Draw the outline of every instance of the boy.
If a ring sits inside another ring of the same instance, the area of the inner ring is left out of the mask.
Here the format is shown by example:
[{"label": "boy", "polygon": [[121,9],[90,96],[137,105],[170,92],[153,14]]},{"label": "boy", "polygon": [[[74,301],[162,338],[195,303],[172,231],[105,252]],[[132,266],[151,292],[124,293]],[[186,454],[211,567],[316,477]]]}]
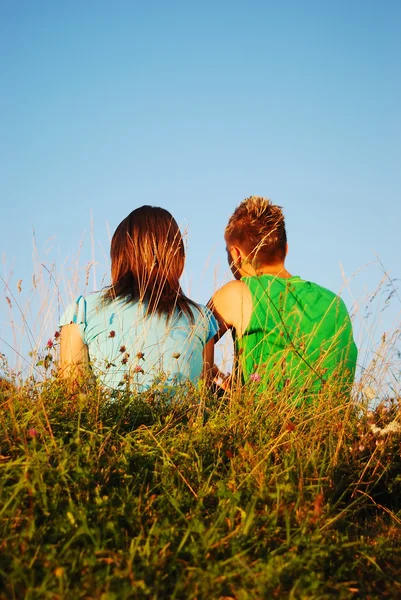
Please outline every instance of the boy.
[{"label": "boy", "polygon": [[357,351],[353,338],[351,322],[344,302],[332,292],[316,284],[291,275],[284,266],[288,247],[284,219],[281,207],[274,205],[268,199],[252,196],[241,203],[230,218],[225,231],[227,258],[235,279],[222,287],[213,296],[209,305],[219,323],[219,338],[230,328],[233,333],[235,348],[235,374],[244,382],[258,382],[258,389],[287,389],[291,393],[305,397],[313,395],[325,386],[335,382],[336,389],[349,392],[355,373]]}]

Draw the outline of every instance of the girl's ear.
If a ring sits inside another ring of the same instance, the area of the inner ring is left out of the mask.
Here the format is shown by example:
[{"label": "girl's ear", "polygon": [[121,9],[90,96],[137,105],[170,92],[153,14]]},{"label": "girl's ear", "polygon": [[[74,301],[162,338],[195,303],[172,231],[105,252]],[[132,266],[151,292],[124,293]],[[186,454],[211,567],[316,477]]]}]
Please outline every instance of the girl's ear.
[{"label": "girl's ear", "polygon": [[286,250],[285,255],[287,258],[288,252],[288,243],[286,243]]}]

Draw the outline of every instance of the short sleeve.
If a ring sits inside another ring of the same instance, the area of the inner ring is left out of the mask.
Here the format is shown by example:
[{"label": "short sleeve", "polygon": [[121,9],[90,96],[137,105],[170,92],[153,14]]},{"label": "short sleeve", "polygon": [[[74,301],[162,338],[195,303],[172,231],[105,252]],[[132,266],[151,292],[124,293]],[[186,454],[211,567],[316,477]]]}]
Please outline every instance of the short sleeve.
[{"label": "short sleeve", "polygon": [[87,325],[86,314],[86,300],[83,296],[79,296],[76,301],[73,302],[69,305],[67,307],[60,319],[59,326],[61,327],[65,325],[73,324],[77,324],[80,330],[82,339],[85,340],[85,330]]},{"label": "short sleeve", "polygon": [[202,306],[201,308],[208,325],[207,329],[207,333],[205,343],[207,343],[219,332],[219,327],[216,319],[208,307]]}]

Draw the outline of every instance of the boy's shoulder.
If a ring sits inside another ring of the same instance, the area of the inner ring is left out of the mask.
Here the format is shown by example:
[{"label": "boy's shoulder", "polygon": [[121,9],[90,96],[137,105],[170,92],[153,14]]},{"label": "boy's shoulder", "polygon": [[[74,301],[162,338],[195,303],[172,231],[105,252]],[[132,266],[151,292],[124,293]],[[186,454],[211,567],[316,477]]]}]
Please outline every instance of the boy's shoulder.
[{"label": "boy's shoulder", "polygon": [[336,300],[342,301],[341,296],[333,291],[320,284],[307,280],[301,280],[304,284],[306,289],[309,293],[316,294],[327,299]]},{"label": "boy's shoulder", "polygon": [[299,293],[299,298],[306,308],[306,310],[317,313],[321,312],[323,314],[327,311],[338,316],[336,318],[342,318],[349,315],[346,305],[341,295],[317,283],[307,280],[301,280],[303,284]]},{"label": "boy's shoulder", "polygon": [[252,299],[250,291],[244,282],[240,280],[234,280],[225,284],[214,293],[211,300],[208,305],[220,324],[225,328],[234,328],[238,333],[244,329],[243,323],[248,320],[252,311]]},{"label": "boy's shoulder", "polygon": [[249,293],[248,287],[244,281],[240,280],[231,280],[220,288],[213,294],[213,298],[216,299],[218,298],[220,301],[233,299],[242,297],[245,294]]},{"label": "boy's shoulder", "polygon": [[233,279],[228,282],[221,287],[217,292],[236,293],[237,293],[241,290],[246,289],[246,285],[243,279]]}]

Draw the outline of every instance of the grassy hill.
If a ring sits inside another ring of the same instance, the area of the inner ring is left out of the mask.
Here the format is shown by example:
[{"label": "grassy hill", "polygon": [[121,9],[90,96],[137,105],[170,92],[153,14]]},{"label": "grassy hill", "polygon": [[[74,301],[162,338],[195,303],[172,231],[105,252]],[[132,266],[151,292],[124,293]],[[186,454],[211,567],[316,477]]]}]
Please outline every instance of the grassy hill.
[{"label": "grassy hill", "polygon": [[292,408],[284,396],[254,398],[251,389],[236,390],[220,401],[200,389],[185,388],[172,404],[150,392],[146,397],[123,395],[111,403],[97,388],[72,394],[53,376],[44,383],[31,381],[18,388],[3,383],[1,390],[0,501],[1,521],[0,598],[90,598],[108,600],[127,598],[249,599],[264,598],[401,598],[401,410],[399,398],[386,398],[370,413],[359,397],[345,403],[328,392],[309,408]]}]

